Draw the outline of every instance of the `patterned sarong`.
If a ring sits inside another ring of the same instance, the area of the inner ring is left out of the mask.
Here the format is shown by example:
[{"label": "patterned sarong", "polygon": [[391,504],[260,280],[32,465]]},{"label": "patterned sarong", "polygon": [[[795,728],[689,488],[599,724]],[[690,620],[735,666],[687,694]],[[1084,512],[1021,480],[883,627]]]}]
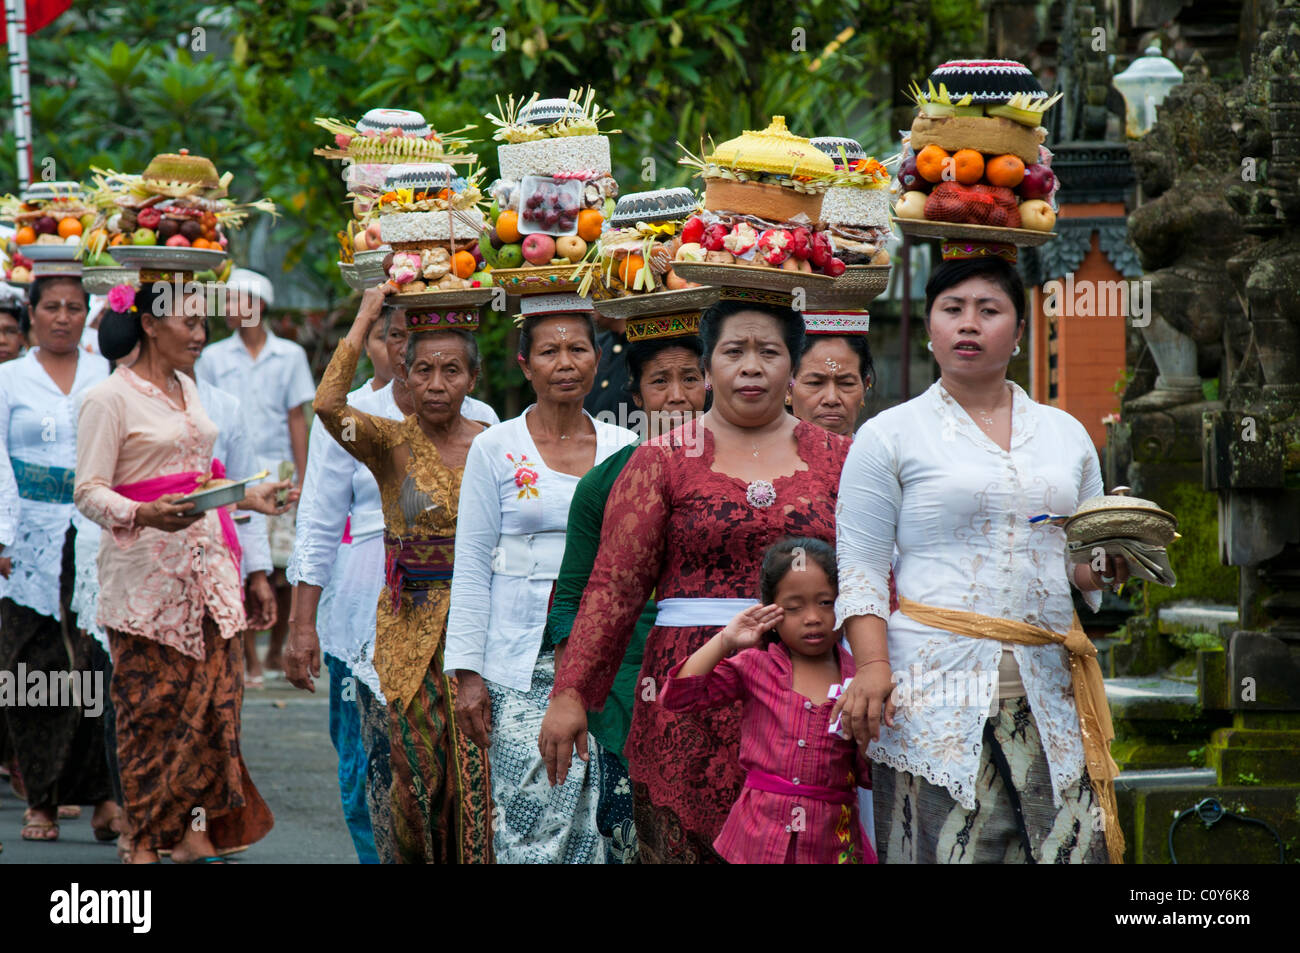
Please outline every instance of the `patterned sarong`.
[{"label": "patterned sarong", "polygon": [[114,667],[111,690],[116,715],[118,756],[127,822],[138,849],[171,849],[179,843],[188,826],[202,822],[217,849],[249,845],[263,838],[273,826],[273,815],[251,780],[239,748],[243,689],[243,639],[222,639],[209,615],[203,620],[204,658],[195,660],[162,643],[108,629]]},{"label": "patterned sarong", "polygon": [[946,791],[917,776],[875,763],[872,768],[877,854],[881,863],[1108,863],[1108,854],[1104,831],[1104,811],[1098,803],[1086,768],[1080,779],[1062,793],[1062,806],[1055,807],[1047,760],[1032,711],[1024,697],[1002,699],[997,713],[986,724],[972,810],[966,810]]},{"label": "patterned sarong", "polygon": [[538,656],[529,692],[522,692],[486,681],[492,701],[490,758],[494,807],[493,840],[497,863],[604,864],[605,844],[597,826],[598,779],[595,765],[602,749],[588,733],[590,762],[584,762],[574,753],[565,783],[551,787],[538,747],[538,737],[554,682],[554,653],[546,650]]},{"label": "patterned sarong", "polygon": [[403,863],[492,863],[490,791],[485,754],[459,729],[454,712],[457,684],[442,673],[442,648],[433,657],[420,688],[402,713],[389,705],[393,778],[392,791],[393,821],[398,860]]}]

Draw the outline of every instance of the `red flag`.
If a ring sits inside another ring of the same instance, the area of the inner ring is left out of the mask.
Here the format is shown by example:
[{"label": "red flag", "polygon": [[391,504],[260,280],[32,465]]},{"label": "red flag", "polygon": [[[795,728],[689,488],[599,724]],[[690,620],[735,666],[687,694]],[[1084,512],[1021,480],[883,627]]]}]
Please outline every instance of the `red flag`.
[{"label": "red flag", "polygon": [[[50,24],[71,7],[71,0],[26,0],[26,33],[30,35]],[[7,21],[4,25],[3,40],[7,46]]]}]

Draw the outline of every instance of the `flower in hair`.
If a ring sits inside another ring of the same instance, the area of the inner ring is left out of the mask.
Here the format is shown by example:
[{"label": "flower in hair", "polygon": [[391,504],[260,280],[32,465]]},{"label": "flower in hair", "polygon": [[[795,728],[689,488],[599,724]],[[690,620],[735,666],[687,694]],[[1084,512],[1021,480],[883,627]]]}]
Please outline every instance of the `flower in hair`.
[{"label": "flower in hair", "polygon": [[135,310],[135,289],[129,284],[124,283],[113,287],[108,294],[108,302],[111,309],[116,312],[123,313]]}]

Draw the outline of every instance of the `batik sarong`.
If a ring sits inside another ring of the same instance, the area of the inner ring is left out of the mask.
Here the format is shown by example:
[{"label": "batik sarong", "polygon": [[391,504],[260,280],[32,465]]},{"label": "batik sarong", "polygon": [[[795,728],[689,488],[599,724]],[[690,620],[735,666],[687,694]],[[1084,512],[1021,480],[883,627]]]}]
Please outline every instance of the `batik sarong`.
[{"label": "batik sarong", "polygon": [[422,684],[401,714],[389,706],[393,780],[392,791],[394,831],[399,863],[492,863],[491,806],[487,764],[483,751],[462,732],[454,715],[457,683],[443,674],[441,647],[431,661]]},{"label": "batik sarong", "polygon": [[995,715],[986,723],[975,792],[975,807],[967,811],[946,791],[923,778],[876,763],[872,768],[877,853],[881,863],[1108,863],[1103,811],[1097,803],[1087,771],[1062,794],[1062,806],[1055,807],[1048,764],[1032,711],[1024,697],[1002,699]]},{"label": "batik sarong", "polygon": [[590,762],[584,762],[574,754],[565,783],[551,787],[538,746],[538,736],[554,682],[554,655],[550,650],[539,654],[528,693],[486,682],[492,700],[490,760],[493,804],[493,848],[497,863],[604,864],[604,843],[597,826],[598,780],[594,764],[601,750],[594,738],[588,733]]}]

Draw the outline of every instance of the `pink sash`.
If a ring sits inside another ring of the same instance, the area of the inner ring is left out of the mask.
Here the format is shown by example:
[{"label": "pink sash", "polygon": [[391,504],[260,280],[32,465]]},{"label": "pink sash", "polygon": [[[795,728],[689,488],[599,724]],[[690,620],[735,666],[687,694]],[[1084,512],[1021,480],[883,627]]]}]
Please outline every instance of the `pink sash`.
[{"label": "pink sash", "polygon": [[744,786],[754,789],[776,794],[795,797],[804,797],[825,802],[850,805],[856,802],[856,792],[847,788],[833,788],[820,785],[802,784],[797,785],[778,776],[756,769],[747,771]]},{"label": "pink sash", "polygon": [[[157,477],[113,487],[114,491],[131,500],[141,502],[151,502],[165,495],[174,493],[187,494],[192,492],[209,478],[206,474],[196,471],[187,471]],[[218,507],[218,514],[223,536],[235,564],[237,577],[240,571],[242,551],[232,516],[226,507]],[[223,462],[214,457],[211,466],[211,476],[216,479],[226,479],[226,471]]]}]

